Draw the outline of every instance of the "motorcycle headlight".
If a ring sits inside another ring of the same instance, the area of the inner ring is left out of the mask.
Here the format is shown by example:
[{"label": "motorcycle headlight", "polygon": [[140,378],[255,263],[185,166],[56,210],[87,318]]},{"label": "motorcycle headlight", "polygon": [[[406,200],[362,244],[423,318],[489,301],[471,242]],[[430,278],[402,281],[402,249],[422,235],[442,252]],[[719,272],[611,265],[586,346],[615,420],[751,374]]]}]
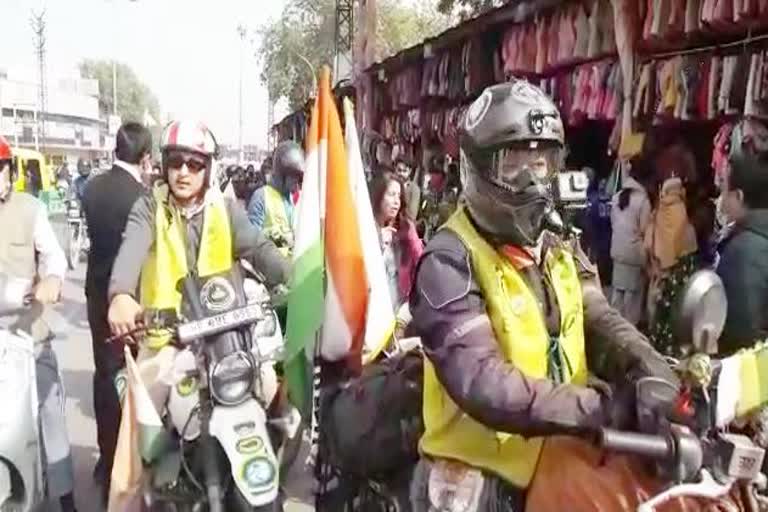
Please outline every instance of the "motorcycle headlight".
[{"label": "motorcycle headlight", "polygon": [[217,401],[225,405],[236,405],[246,400],[251,395],[254,379],[254,368],[250,358],[243,352],[236,352],[225,357],[215,364],[211,372],[211,392]]}]

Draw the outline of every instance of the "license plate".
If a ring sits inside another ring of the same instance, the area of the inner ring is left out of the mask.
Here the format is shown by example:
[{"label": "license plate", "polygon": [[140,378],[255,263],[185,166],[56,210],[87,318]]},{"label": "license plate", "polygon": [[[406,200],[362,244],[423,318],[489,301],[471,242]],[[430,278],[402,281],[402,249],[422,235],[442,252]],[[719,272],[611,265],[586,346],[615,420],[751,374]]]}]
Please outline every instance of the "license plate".
[{"label": "license plate", "polygon": [[233,329],[241,326],[259,321],[263,316],[262,308],[258,305],[249,305],[244,307],[213,316],[179,325],[177,330],[179,341],[184,342],[206,337]]},{"label": "license plate", "polygon": [[70,209],[69,211],[68,209],[68,214],[69,218],[75,218],[79,219],[81,215],[80,210],[78,209]]}]

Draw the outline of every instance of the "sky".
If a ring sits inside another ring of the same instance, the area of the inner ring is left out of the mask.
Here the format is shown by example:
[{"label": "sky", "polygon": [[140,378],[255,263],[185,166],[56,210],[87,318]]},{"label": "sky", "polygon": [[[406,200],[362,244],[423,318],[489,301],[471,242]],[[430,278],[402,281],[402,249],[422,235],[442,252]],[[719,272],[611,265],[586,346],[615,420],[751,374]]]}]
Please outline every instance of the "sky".
[{"label": "sky", "polygon": [[[240,41],[236,28],[240,22],[249,29],[243,61],[243,143],[267,146],[267,91],[259,81],[260,65],[256,56],[259,43],[256,28],[279,15],[286,0],[0,0],[0,18],[3,26],[0,32],[0,66],[13,75],[37,81],[36,65],[30,17],[33,10],[46,9],[47,33],[47,68],[49,81],[59,76],[72,76],[79,61],[88,58],[116,59],[129,65],[158,97],[163,111],[180,118],[200,120],[209,126],[220,142],[236,145],[238,141],[239,103]],[[276,121],[286,113],[285,105],[275,111]]]}]

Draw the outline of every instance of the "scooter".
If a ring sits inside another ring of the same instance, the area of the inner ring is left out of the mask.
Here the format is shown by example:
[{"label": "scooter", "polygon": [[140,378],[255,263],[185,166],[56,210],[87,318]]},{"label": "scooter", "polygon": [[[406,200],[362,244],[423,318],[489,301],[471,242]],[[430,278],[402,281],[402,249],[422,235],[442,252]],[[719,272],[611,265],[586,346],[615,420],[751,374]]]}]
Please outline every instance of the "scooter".
[{"label": "scooter", "polygon": [[282,333],[267,294],[249,288],[237,268],[228,273],[203,279],[190,275],[181,282],[184,313],[180,319],[168,312],[151,312],[140,331],[168,332],[179,352],[174,361],[173,381],[164,416],[170,442],[162,455],[149,462],[152,476],[144,489],[144,501],[151,510],[208,510],[214,512],[226,510],[269,512],[282,510],[282,497],[279,489],[281,448],[296,437],[301,421],[294,408],[284,417],[269,419],[266,412],[277,388],[276,376],[272,367],[283,355]]},{"label": "scooter", "polygon": [[3,407],[3,412],[0,416],[0,511],[24,512],[40,509],[46,502],[46,481],[44,471],[44,451],[41,443],[39,417],[37,381],[34,342],[31,333],[33,323],[42,315],[43,305],[32,303],[26,308],[18,312],[18,321],[9,329],[0,329],[0,403]]}]

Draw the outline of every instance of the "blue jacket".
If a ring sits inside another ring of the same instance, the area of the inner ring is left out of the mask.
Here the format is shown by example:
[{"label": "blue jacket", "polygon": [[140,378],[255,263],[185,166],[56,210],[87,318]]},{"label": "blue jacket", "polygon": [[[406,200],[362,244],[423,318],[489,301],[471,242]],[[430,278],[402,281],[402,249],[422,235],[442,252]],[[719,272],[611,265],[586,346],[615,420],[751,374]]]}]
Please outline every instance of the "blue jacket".
[{"label": "blue jacket", "polygon": [[[266,220],[267,211],[265,195],[265,191],[266,187],[264,186],[254,191],[247,205],[247,212],[250,222],[262,231]],[[290,200],[283,196],[283,200],[290,222],[293,212],[293,206]]]},{"label": "blue jacket", "polygon": [[726,354],[751,346],[758,340],[764,340],[768,335],[768,264],[768,210],[751,210],[724,243],[717,271],[724,284],[728,302],[728,308],[725,328],[720,341],[720,352]]},{"label": "blue jacket", "polygon": [[84,196],[84,192],[88,181],[89,180],[89,176],[78,175],[75,179],[73,184],[74,186],[76,199],[81,202]]}]

